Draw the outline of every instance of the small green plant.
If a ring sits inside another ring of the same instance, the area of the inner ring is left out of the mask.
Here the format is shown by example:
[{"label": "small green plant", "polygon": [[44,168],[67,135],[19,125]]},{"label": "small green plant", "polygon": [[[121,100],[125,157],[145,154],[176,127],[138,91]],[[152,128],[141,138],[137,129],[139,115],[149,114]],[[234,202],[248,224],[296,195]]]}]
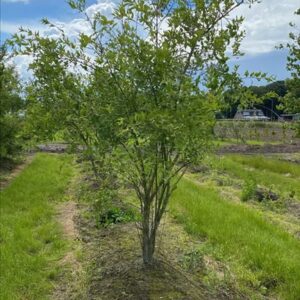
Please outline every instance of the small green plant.
[{"label": "small green plant", "polygon": [[255,131],[251,130],[250,133],[250,139],[256,139],[256,129]]},{"label": "small green plant", "polygon": [[247,178],[244,183],[241,197],[241,201],[243,201],[244,202],[249,200],[254,197],[257,186],[257,185],[254,179],[252,178]]},{"label": "small green plant", "polygon": [[99,215],[99,220],[98,224],[103,226],[106,227],[112,224],[123,223],[134,221],[136,220],[136,218],[135,214],[132,210],[128,209],[124,209],[117,207],[111,207]]},{"label": "small green plant", "polygon": [[116,191],[113,190],[108,188],[102,188],[95,193],[96,199],[93,199],[94,201],[93,205],[96,212],[102,212],[107,210],[111,207],[112,203],[113,200],[116,199],[117,194]]},{"label": "small green plant", "polygon": [[295,137],[300,138],[300,121],[299,121],[295,124],[294,128],[296,132],[295,135]]},{"label": "small green plant", "polygon": [[291,197],[289,198],[294,198],[295,194],[295,192],[296,191],[292,190],[289,195]]},{"label": "small green plant", "polygon": [[268,137],[270,133],[270,131],[269,127],[265,127],[264,131],[265,137]]},{"label": "small green plant", "polygon": [[204,267],[203,252],[199,249],[195,249],[191,251],[187,253],[186,253],[182,259],[182,266],[187,270],[194,270],[200,267],[202,270]]},{"label": "small green plant", "polygon": [[136,214],[131,208],[125,207],[123,203],[117,200],[117,195],[116,191],[111,189],[107,187],[105,187],[93,193],[94,197],[93,201],[94,213],[96,220],[97,225],[106,227],[112,224],[127,222],[133,221],[137,220]]}]

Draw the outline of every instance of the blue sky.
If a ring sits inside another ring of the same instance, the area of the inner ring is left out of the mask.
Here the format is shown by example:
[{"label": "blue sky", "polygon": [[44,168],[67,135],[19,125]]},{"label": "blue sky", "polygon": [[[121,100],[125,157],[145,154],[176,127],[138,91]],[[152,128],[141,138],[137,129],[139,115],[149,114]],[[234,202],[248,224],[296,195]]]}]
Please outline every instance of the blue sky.
[{"label": "blue sky", "polygon": [[[246,31],[247,35],[242,45],[242,49],[246,55],[237,61],[241,70],[258,71],[263,71],[273,75],[279,80],[289,77],[289,73],[285,70],[287,51],[276,50],[275,46],[288,40],[288,32],[290,31],[289,22],[292,21],[300,25],[299,21],[293,13],[297,8],[298,0],[287,0],[283,1],[273,0],[263,0],[262,3],[256,5],[249,9],[247,5],[243,5],[235,14],[242,15],[246,18],[243,27]],[[43,29],[40,23],[41,18],[46,17],[53,21],[62,22],[74,30],[74,23],[80,29],[80,22],[79,17],[68,5],[65,0],[1,0],[1,41],[5,40],[21,26],[39,30]],[[109,9],[112,0],[88,0],[87,2],[90,9],[97,10],[102,10]],[[25,67],[19,69],[24,73]]]},{"label": "blue sky", "polygon": [[[243,73],[247,70],[250,72],[254,72],[259,71],[266,72],[270,75],[276,76],[276,80],[284,80],[290,76],[289,72],[286,69],[286,61],[288,52],[285,50],[275,50],[265,53],[260,53],[252,55],[247,54],[238,60],[234,60],[230,65],[239,64],[240,66],[239,70]],[[264,81],[262,82],[252,81],[248,80],[246,85],[260,85],[265,83]]]}]

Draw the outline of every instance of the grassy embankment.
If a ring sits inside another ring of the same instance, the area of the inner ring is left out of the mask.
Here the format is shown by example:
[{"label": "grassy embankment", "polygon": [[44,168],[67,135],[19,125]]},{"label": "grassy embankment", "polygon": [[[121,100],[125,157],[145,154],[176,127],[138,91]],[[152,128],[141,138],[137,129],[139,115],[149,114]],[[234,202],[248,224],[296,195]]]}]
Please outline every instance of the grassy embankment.
[{"label": "grassy embankment", "polygon": [[1,258],[0,299],[47,299],[59,270],[56,263],[58,259],[62,257],[66,248],[66,242],[62,239],[61,231],[55,220],[55,201],[61,200],[68,183],[74,172],[71,156],[57,155],[37,154],[32,163],[7,187],[1,193],[1,222],[0,241]]},{"label": "grassy embankment", "polygon": [[[200,185],[188,179],[183,179],[172,198],[171,208],[176,217],[183,222],[190,233],[204,237],[206,241],[202,246],[202,251],[207,254],[212,254],[221,260],[225,260],[229,265],[235,274],[237,283],[241,289],[251,289],[261,293],[280,295],[281,299],[296,299],[300,294],[300,242],[278,226],[270,223],[262,216],[260,212],[242,203],[227,201],[221,197],[214,185],[204,184]],[[275,185],[277,189],[289,192],[293,189],[298,193],[300,188],[298,183],[300,171],[296,164],[282,162],[275,159],[264,159],[263,163],[260,157],[246,157],[238,155],[232,155],[221,158],[221,163],[214,161],[219,170],[224,170],[231,175],[244,179],[248,178],[250,172],[257,182],[267,186]]]}]

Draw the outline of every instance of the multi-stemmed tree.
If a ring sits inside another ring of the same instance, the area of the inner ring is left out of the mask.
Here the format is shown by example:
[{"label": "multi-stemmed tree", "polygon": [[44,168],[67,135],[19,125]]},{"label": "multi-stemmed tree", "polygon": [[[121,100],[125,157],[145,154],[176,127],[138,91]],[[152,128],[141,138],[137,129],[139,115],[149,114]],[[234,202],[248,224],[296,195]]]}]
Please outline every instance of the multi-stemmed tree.
[{"label": "multi-stemmed tree", "polygon": [[[32,111],[36,109],[48,112],[45,116],[53,124],[65,126],[73,138],[85,145],[92,155],[114,153],[120,164],[119,172],[133,187],[140,202],[141,222],[141,242],[144,264],[152,264],[157,230],[173,191],[190,164],[199,161],[209,148],[214,120],[214,113],[223,93],[231,83],[240,83],[236,78],[237,72],[230,73],[227,63],[231,56],[240,55],[239,46],[244,34],[240,29],[243,17],[232,17],[232,12],[245,1],[229,0],[171,0],[122,0],[110,16],[103,15],[99,12],[92,15],[87,12],[84,0],[70,1],[70,6],[80,11],[85,17],[85,33],[80,33],[78,40],[68,38],[62,29],[44,20],[46,24],[57,29],[60,34],[60,38],[52,39],[25,29],[13,38],[15,43],[20,46],[18,51],[32,55],[34,60],[30,67],[34,73],[34,82],[29,93],[33,102]],[[252,4],[256,0],[249,0],[247,4]],[[77,72],[85,75],[81,79]]]}]

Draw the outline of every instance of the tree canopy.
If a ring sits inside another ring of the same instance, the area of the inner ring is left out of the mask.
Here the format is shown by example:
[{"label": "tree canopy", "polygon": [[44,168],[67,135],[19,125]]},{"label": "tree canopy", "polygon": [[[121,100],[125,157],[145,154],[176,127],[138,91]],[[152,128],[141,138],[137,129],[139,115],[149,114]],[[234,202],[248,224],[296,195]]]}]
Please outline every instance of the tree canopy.
[{"label": "tree canopy", "polygon": [[10,158],[20,149],[17,136],[19,130],[20,122],[20,115],[19,113],[24,104],[20,96],[20,85],[17,74],[12,66],[8,66],[6,61],[7,59],[7,52],[4,44],[0,49],[0,130],[0,160]]},{"label": "tree canopy", "polygon": [[[228,64],[229,57],[240,55],[239,47],[244,34],[240,29],[243,17],[226,18],[243,2],[231,0],[194,1],[140,0],[124,0],[117,5],[112,15],[106,16],[98,12],[92,15],[87,12],[84,0],[70,1],[70,6],[82,13],[89,28],[75,40],[67,37],[63,30],[47,20],[42,21],[47,25],[56,29],[60,34],[60,38],[52,39],[24,29],[12,39],[17,52],[34,56],[30,67],[35,77],[27,92],[29,103],[29,111],[34,127],[46,134],[50,134],[59,129],[64,129],[71,142],[82,145],[87,158],[91,161],[95,174],[99,173],[104,164],[103,158],[112,157],[120,177],[132,185],[140,202],[141,220],[141,242],[144,264],[152,264],[157,230],[172,193],[190,164],[199,162],[210,147],[215,110],[224,99],[223,93],[230,88],[241,89],[241,81],[236,67],[231,73]],[[250,5],[257,1],[247,1]],[[249,76],[262,76],[257,73]]]},{"label": "tree canopy", "polygon": [[[296,24],[290,23],[290,25],[293,30],[289,35],[290,41],[285,45],[281,45],[281,48],[286,47],[289,51],[287,59],[287,68],[291,73],[291,78],[286,81],[287,90],[287,94],[282,98],[283,107],[286,112],[293,113],[300,113],[300,37],[299,28],[297,28]],[[295,13],[296,15],[300,15],[300,7]]]}]

